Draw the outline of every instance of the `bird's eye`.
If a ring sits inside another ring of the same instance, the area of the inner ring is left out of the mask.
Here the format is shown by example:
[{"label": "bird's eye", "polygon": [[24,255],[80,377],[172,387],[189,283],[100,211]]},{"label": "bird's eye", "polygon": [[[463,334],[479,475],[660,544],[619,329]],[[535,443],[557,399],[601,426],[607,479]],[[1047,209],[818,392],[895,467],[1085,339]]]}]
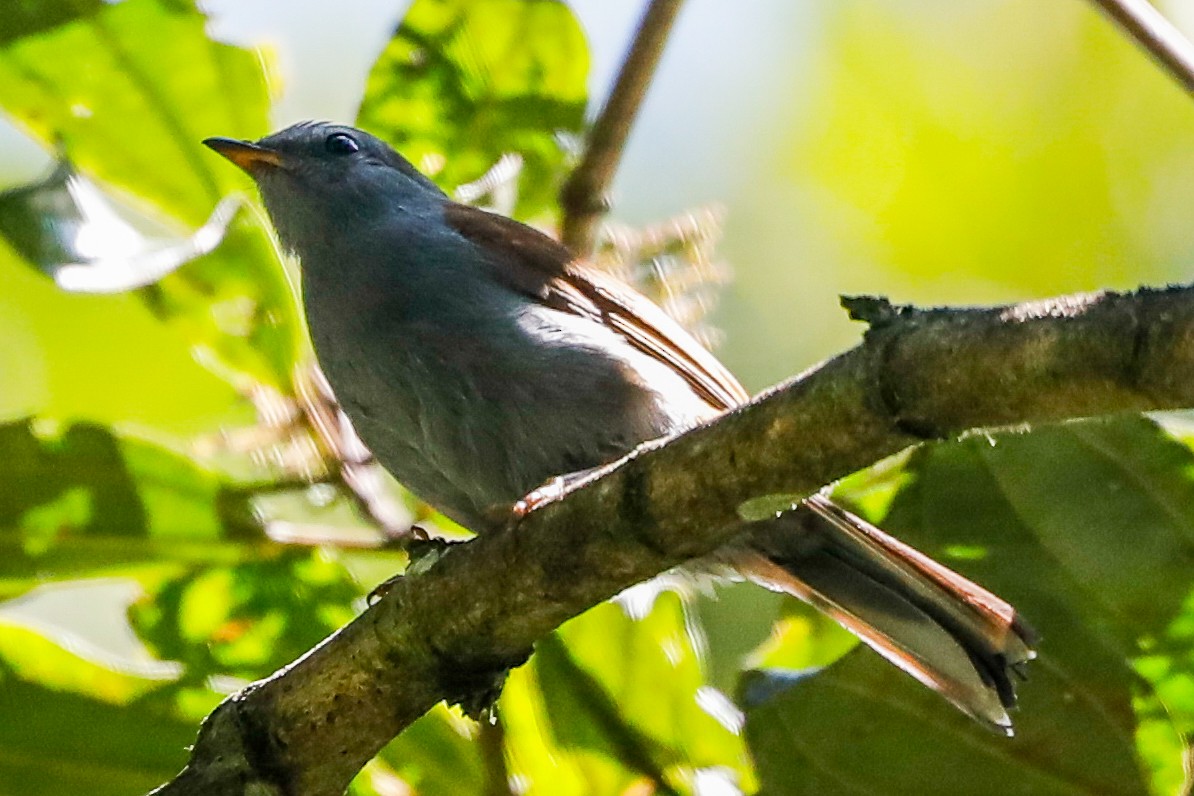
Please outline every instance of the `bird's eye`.
[{"label": "bird's eye", "polygon": [[345,155],[354,153],[359,150],[359,144],[350,135],[343,133],[336,133],[327,137],[325,141],[325,148],[328,153],[336,155]]}]

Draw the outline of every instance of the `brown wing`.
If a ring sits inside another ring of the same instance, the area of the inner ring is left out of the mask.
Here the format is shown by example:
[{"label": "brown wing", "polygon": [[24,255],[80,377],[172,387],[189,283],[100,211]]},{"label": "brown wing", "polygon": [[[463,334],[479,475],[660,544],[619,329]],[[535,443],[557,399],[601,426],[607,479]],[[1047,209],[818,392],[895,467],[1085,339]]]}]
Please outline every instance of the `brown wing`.
[{"label": "brown wing", "polygon": [[578,263],[564,245],[533,228],[503,216],[451,202],[445,206],[445,219],[457,232],[491,254],[490,263],[496,276],[509,286],[539,300],[547,306],[600,321],[622,334],[631,345],[671,368],[688,382],[694,391],[716,409],[725,410],[745,402],[750,396],[730,372],[708,351],[650,300],[612,277]]}]

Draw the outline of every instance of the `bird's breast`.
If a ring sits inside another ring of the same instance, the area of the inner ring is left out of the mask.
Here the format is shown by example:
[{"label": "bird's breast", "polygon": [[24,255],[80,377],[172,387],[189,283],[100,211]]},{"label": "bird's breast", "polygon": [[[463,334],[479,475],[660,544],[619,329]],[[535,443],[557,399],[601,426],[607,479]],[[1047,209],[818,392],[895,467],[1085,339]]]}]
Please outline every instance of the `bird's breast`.
[{"label": "bird's breast", "polygon": [[632,349],[623,338],[593,320],[547,308],[516,294],[502,293],[471,301],[467,289],[430,298],[415,311],[377,297],[382,291],[365,291],[360,300],[342,301],[340,311],[328,311],[336,302],[305,301],[313,342],[325,373],[363,440],[398,480],[448,515],[475,529],[485,523],[495,507],[512,503],[553,476],[600,465],[621,456],[639,443],[698,421],[710,411],[679,376],[660,363]]}]

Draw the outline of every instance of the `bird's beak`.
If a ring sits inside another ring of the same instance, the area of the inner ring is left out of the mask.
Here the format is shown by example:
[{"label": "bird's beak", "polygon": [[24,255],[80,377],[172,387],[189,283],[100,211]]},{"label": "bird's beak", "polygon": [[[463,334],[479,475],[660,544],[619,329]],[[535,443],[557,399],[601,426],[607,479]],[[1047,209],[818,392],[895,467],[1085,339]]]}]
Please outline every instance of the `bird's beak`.
[{"label": "bird's beak", "polygon": [[284,165],[281,154],[276,151],[262,145],[248,141],[221,137],[213,137],[203,140],[204,144],[229,160],[252,176],[256,176],[263,167],[280,167]]}]

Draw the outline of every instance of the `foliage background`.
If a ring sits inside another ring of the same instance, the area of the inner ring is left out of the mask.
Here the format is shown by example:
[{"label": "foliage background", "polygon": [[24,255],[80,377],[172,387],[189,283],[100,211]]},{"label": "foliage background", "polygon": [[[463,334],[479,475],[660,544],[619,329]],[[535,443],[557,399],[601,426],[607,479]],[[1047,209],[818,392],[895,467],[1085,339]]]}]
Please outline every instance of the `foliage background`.
[{"label": "foliage background", "polygon": [[[481,793],[504,771],[533,793],[621,793],[756,786],[787,793],[938,792],[1174,793],[1182,784],[1181,749],[1194,721],[1189,574],[1194,542],[1194,498],[1183,418],[1163,418],[1164,430],[1138,419],[937,447],[855,478],[846,492],[890,527],[1018,602],[1046,633],[1045,655],[1026,688],[1017,741],[989,738],[861,653],[814,677],[753,673],[740,683],[739,670],[767,665],[802,671],[831,662],[849,642],[796,607],[745,586],[697,604],[707,643],[674,597],[601,608],[565,629],[510,686],[496,763],[493,736],[441,710],[397,741],[358,784],[360,792],[395,793],[397,777],[424,793]],[[735,4],[691,0],[682,14],[616,184],[616,218],[640,225],[713,200],[728,208],[723,255],[737,272],[715,317],[726,336],[720,355],[752,387],[761,388],[853,343],[858,333],[835,306],[837,293],[870,292],[921,303],[980,303],[1188,279],[1194,236],[1187,210],[1194,199],[1194,105],[1084,2],[923,0]],[[365,553],[291,548],[262,540],[244,493],[259,471],[223,460],[192,464],[195,437],[254,423],[254,411],[228,377],[195,359],[197,339],[265,380],[283,380],[294,321],[257,346],[230,335],[243,296],[281,308],[283,292],[259,227],[242,221],[222,251],[171,278],[157,304],[140,295],[65,295],[8,249],[0,249],[0,421],[0,474],[0,635],[0,793],[138,793],[176,771],[197,721],[222,691],[286,662],[352,615],[352,601],[396,565]],[[205,134],[253,135],[302,117],[354,118],[367,73],[406,9],[398,2],[350,3],[330,15],[326,3],[208,3],[211,20],[169,14],[187,4],[128,0],[108,10],[104,37],[49,51],[0,22],[0,105],[33,133],[78,124],[67,148],[80,165],[195,227],[221,193],[246,184],[196,147]],[[594,1],[572,3],[591,41],[590,95],[602,95],[641,5]],[[208,46],[203,31],[240,43],[270,41],[281,95],[270,113],[253,55]],[[40,148],[14,132],[0,146],[0,170],[13,183],[36,176],[47,161]],[[116,102],[146,88],[188,134],[161,128],[162,115]],[[750,766],[732,711],[707,682],[749,705]],[[162,69],[179,54],[165,20],[178,21],[193,73]],[[31,64],[51,71],[56,92],[23,91]],[[1191,2],[1163,4],[1176,19],[1194,19]],[[233,84],[210,84],[212,52]],[[134,58],[113,57],[112,40]]]}]

